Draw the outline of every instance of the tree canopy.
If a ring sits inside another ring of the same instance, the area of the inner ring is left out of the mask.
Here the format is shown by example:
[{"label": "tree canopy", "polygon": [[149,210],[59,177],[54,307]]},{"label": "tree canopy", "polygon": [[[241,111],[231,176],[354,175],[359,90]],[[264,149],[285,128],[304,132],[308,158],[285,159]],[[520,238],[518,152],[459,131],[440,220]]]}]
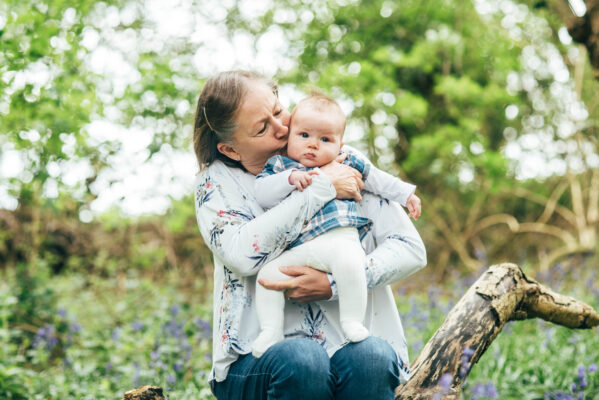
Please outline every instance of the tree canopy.
[{"label": "tree canopy", "polygon": [[440,266],[455,259],[474,270],[488,259],[505,253],[516,234],[531,254],[552,253],[544,259],[548,263],[567,253],[592,250],[597,243],[597,168],[597,85],[584,47],[571,41],[564,18],[551,2],[438,1],[284,0],[256,3],[246,1],[178,3],[181,30],[164,30],[161,12],[151,0],[84,1],[73,7],[67,2],[7,1],[0,8],[0,126],[3,163],[15,160],[23,164],[19,173],[0,175],[1,189],[11,208],[35,207],[49,201],[56,206],[86,211],[105,187],[96,183],[122,145],[118,138],[91,136],[89,127],[98,120],[147,133],[146,160],[169,149],[190,151],[192,112],[203,80],[217,70],[210,60],[216,38],[247,46],[250,57],[269,47],[273,37],[285,40],[276,50],[287,62],[271,61],[279,67],[274,72],[283,87],[306,92],[312,84],[339,100],[350,118],[345,140],[358,145],[379,165],[417,184],[425,209],[421,231],[432,248],[432,261]]}]

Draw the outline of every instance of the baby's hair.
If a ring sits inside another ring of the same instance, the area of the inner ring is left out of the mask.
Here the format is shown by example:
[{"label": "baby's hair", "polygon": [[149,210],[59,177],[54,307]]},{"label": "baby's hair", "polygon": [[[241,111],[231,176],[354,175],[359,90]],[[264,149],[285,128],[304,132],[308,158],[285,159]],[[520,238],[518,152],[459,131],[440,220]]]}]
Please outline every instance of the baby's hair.
[{"label": "baby's hair", "polygon": [[301,100],[295,107],[292,113],[292,118],[298,109],[302,107],[306,106],[310,107],[319,112],[336,112],[342,117],[343,121],[343,132],[345,129],[345,115],[342,110],[338,103],[332,98],[328,96],[318,89],[316,88],[312,88],[309,93],[309,96]]}]

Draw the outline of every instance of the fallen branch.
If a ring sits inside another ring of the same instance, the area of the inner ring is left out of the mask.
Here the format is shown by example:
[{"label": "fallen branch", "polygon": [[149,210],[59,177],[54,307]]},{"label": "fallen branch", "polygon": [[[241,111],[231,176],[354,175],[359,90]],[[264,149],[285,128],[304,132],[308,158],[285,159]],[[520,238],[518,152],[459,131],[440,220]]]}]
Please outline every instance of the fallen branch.
[{"label": "fallen branch", "polygon": [[131,390],[126,392],[124,396],[123,400],[165,400],[163,393],[163,389],[159,387],[155,386],[144,386],[137,389]]},{"label": "fallen branch", "polygon": [[412,365],[412,377],[408,383],[397,388],[395,399],[430,399],[443,390],[440,384],[441,377],[446,374],[451,377],[451,387],[443,395],[443,399],[459,399],[460,388],[467,377],[470,369],[463,369],[462,357],[465,349],[472,349],[467,355],[470,366],[477,362],[500,332],[508,321],[540,318],[573,329],[589,329],[599,325],[599,315],[588,305],[572,298],[554,292],[526,276],[518,266],[513,264],[503,264],[490,267],[469,289],[450,312],[441,326],[428,342]]},{"label": "fallen branch", "polygon": [[[429,341],[412,365],[412,377],[409,382],[397,388],[395,400],[406,399],[411,400],[441,398],[448,400],[459,398],[461,387],[469,373],[470,368],[464,368],[462,361],[464,349],[468,349],[469,367],[477,362],[500,332],[508,321],[540,318],[573,329],[589,329],[599,325],[599,316],[592,307],[573,298],[556,293],[526,276],[516,264],[505,264],[491,266],[469,289],[450,312],[441,326]],[[146,386],[139,389],[127,392],[123,400],[164,400],[161,387]],[[449,386],[442,395],[441,377],[445,376],[452,379]]]}]

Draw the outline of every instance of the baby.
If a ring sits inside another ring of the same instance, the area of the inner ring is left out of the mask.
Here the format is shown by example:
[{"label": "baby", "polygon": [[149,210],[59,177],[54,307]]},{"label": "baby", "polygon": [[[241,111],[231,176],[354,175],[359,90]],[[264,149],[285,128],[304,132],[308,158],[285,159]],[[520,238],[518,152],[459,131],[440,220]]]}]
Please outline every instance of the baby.
[{"label": "baby", "polygon": [[[319,270],[332,273],[338,290],[341,331],[350,342],[358,342],[370,335],[363,323],[367,300],[367,286],[364,268],[365,256],[360,240],[371,227],[371,221],[358,215],[355,201],[346,200],[332,200],[321,209],[302,230],[299,236],[280,256],[264,265],[258,273],[258,279],[284,280],[290,277],[279,271],[279,267],[291,265],[309,265]],[[338,158],[342,147],[345,127],[345,117],[339,105],[332,99],[323,95],[315,95],[302,100],[292,112],[287,150],[287,156],[272,156],[255,180],[257,199],[264,208],[271,208],[296,189],[301,191],[311,184],[313,176],[319,173],[317,168],[325,165]],[[370,164],[349,153],[342,162],[360,171],[362,175],[366,190],[386,198],[397,201],[408,208],[412,217],[417,218],[420,214],[420,200],[413,194],[416,187],[375,168],[370,168]],[[258,358],[272,345],[283,339],[284,292],[268,290],[258,284],[256,288],[256,305],[261,331],[252,346],[252,354]]]}]

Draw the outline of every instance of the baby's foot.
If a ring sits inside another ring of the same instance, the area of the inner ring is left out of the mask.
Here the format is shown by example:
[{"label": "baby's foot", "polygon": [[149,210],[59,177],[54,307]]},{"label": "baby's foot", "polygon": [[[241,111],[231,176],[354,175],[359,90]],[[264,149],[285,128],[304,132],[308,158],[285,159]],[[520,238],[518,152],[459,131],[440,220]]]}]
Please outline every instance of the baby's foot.
[{"label": "baby's foot", "polygon": [[344,333],[347,339],[351,342],[357,342],[361,341],[365,339],[369,336],[369,332],[363,325],[363,324],[357,321],[344,321],[346,322],[341,322],[341,326]]},{"label": "baby's foot", "polygon": [[252,353],[254,357],[259,358],[273,345],[278,342],[283,340],[283,336],[282,332],[278,331],[270,330],[263,330],[258,336],[255,340],[252,346]]}]

